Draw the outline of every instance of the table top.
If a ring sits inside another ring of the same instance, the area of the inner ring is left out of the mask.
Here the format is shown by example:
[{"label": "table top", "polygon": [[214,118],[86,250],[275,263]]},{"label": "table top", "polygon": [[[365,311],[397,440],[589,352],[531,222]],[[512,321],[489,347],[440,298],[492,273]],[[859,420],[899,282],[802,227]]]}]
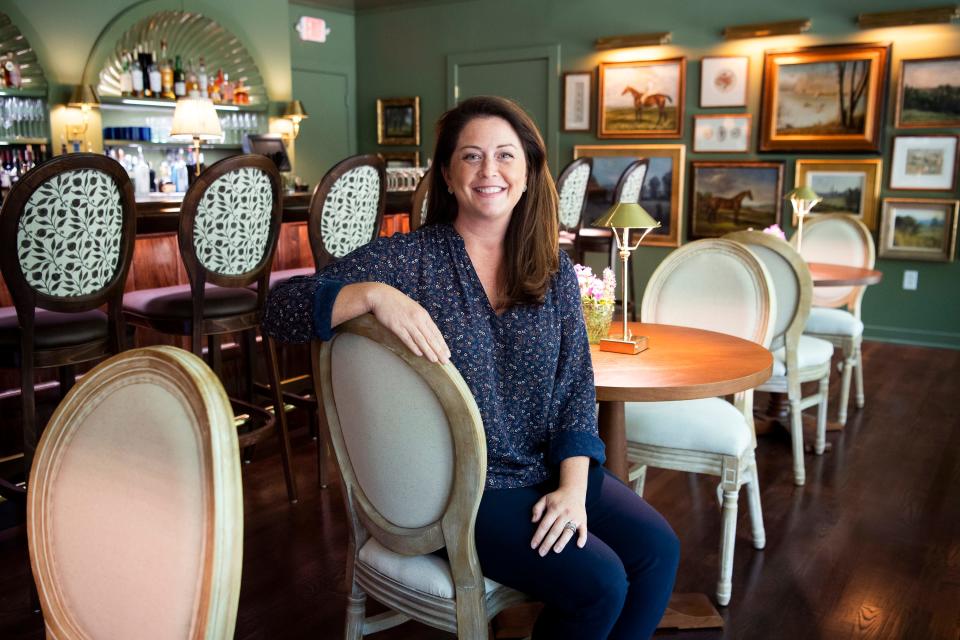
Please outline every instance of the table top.
[{"label": "table top", "polygon": [[[756,343],[722,333],[669,325],[630,323],[632,334],[648,337],[648,349],[634,356],[600,351],[598,345],[590,346],[598,401],[654,401],[695,399],[727,395],[759,386],[771,376],[773,360],[770,351]],[[615,322],[611,334],[620,334],[619,328]]]},{"label": "table top", "polygon": [[809,262],[808,266],[815,286],[847,286],[870,285],[879,283],[883,276],[882,272],[876,270],[835,264]]}]

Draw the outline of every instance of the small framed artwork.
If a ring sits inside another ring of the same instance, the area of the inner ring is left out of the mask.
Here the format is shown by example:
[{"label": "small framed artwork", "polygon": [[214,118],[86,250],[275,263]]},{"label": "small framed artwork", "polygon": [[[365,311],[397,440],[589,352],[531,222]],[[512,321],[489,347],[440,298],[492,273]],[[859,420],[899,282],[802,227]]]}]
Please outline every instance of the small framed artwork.
[{"label": "small framed artwork", "polygon": [[377,99],[377,139],[379,145],[420,145],[420,102],[419,97],[403,98]]},{"label": "small framed artwork", "polygon": [[563,74],[563,131],[589,131],[591,127],[591,103],[592,81],[593,74],[589,72],[569,72]]},{"label": "small framed artwork", "polygon": [[675,247],[680,246],[683,236],[683,199],[685,155],[686,147],[681,144],[652,144],[648,145],[578,145],[574,147],[574,158],[588,157],[593,159],[586,208],[582,219],[589,221],[595,220],[608,211],[613,203],[616,186],[625,169],[638,159],[648,159],[648,168],[641,187],[640,204],[662,225],[645,236],[644,245]]},{"label": "small framed artwork", "polygon": [[958,208],[959,200],[887,198],[883,203],[880,238],[879,257],[886,258],[946,262],[953,261],[956,251]]},{"label": "small framed artwork", "polygon": [[870,230],[875,230],[876,226],[882,171],[882,159],[797,159],[795,167],[795,187],[808,186],[822,198],[809,214],[839,213],[846,214],[859,218]]},{"label": "small framed artwork", "polygon": [[782,162],[741,162],[737,161],[711,162],[698,161],[692,163],[690,208],[691,214],[691,235],[696,238],[718,237],[730,232],[748,229],[763,229],[774,224],[780,224],[783,193],[783,172],[784,166]]},{"label": "small framed artwork", "polygon": [[725,115],[694,115],[694,129],[693,148],[694,152],[733,153],[745,153],[750,149],[752,116],[748,114],[729,114]]},{"label": "small framed artwork", "polygon": [[386,168],[416,168],[420,166],[420,154],[418,150],[416,151],[409,151],[379,152],[378,154],[384,161]]},{"label": "small framed artwork", "polygon": [[685,87],[685,57],[659,60],[603,63],[599,64],[598,119],[598,138],[678,138],[682,136],[683,111]]},{"label": "small framed artwork", "polygon": [[960,125],[960,56],[902,60],[896,112],[896,124],[898,128],[953,127]]},{"label": "small framed artwork", "polygon": [[749,64],[749,58],[745,56],[739,57],[702,57],[701,65],[700,108],[722,107],[746,107]]},{"label": "small framed artwork", "polygon": [[760,151],[879,151],[889,45],[871,44],[850,44],[809,47],[789,50],[765,52],[761,106]]},{"label": "small framed artwork", "polygon": [[934,135],[930,136],[894,136],[889,185],[890,189],[917,190],[952,191],[955,187],[958,137],[950,135]]}]

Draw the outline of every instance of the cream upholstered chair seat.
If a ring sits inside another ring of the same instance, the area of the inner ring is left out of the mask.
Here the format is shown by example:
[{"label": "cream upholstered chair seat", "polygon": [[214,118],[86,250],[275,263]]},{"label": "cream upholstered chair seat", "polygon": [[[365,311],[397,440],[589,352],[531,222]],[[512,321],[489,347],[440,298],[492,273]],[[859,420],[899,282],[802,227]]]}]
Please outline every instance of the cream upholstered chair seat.
[{"label": "cream upholstered chair seat", "polygon": [[697,400],[636,403],[627,403],[625,411],[626,419],[626,431],[628,443],[641,441],[653,446],[693,450],[729,456],[741,456],[753,447],[753,435],[741,412],[730,403],[720,398],[706,398]]},{"label": "cream upholstered chair seat", "polygon": [[[471,640],[487,639],[489,619],[506,607],[526,599],[523,594],[483,578],[474,541],[474,523],[484,487],[486,470],[486,444],[481,418],[471,392],[452,364],[439,365],[412,354],[397,338],[368,314],[340,325],[332,341],[313,345],[314,378],[326,418],[325,424],[339,468],[351,528],[346,571],[349,589],[345,638],[354,640],[412,619]],[[377,616],[364,616],[367,593],[392,610]],[[433,553],[444,548],[447,559]]]},{"label": "cream upholstered chair seat", "polygon": [[[719,398],[667,402],[627,403],[625,409],[628,460],[633,466],[630,477],[638,494],[642,494],[647,466],[714,475],[720,478],[718,492],[722,505],[719,576],[715,597],[722,606],[729,603],[732,591],[732,578],[739,491],[746,484],[754,548],[761,549],[766,545],[754,451],[756,446],[752,420],[752,389],[737,394],[733,405]],[[743,246],[726,240],[701,240],[687,244],[671,253],[658,267],[650,279],[642,301],[641,315],[644,322],[671,324],[727,333],[768,346],[773,331],[776,296],[765,265]]]},{"label": "cream upholstered chair seat", "polygon": [[174,638],[225,640],[233,638],[240,590],[243,540],[243,505],[238,442],[231,405],[218,379],[199,357],[181,349],[165,346],[126,351],[104,362],[85,375],[56,409],[38,448],[28,491],[28,531],[30,555],[48,637],[60,640],[164,640]]},{"label": "cream upholstered chair seat", "polygon": [[816,334],[830,334],[854,337],[863,335],[864,325],[862,321],[846,310],[822,307],[813,307],[804,329],[805,333]]},{"label": "cream upholstered chair seat", "polygon": [[[810,336],[803,335],[799,337],[797,352],[797,366],[800,370],[815,367],[829,366],[833,354],[834,348],[830,342]],[[773,351],[774,358],[773,377],[786,376],[786,350],[784,346]]]}]

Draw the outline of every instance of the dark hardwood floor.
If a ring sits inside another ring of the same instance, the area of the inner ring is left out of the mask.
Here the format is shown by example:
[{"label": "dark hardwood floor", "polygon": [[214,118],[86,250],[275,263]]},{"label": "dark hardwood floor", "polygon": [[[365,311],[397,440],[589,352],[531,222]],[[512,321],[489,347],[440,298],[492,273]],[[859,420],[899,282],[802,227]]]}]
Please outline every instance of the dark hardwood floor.
[{"label": "dark hardwood floor", "polygon": [[[721,610],[726,623],[724,630],[662,631],[657,637],[704,640],[723,638],[797,638],[958,639],[960,631],[960,352],[871,343],[864,346],[867,408],[852,412],[845,430],[827,435],[834,448],[821,457],[807,455],[807,486],[793,487],[788,437],[778,432],[761,437],[758,452],[767,548],[756,552],[751,545],[744,497],[741,501],[732,602]],[[246,520],[243,582],[236,637],[243,639],[342,638],[345,599],[343,557],[347,536],[338,486],[318,490],[313,444],[300,429],[294,443],[302,501],[297,505],[288,505],[277,455],[266,447],[244,470]],[[676,590],[714,593],[718,569],[719,519],[713,478],[653,470],[648,477],[646,498],[667,517],[682,540],[682,556]],[[29,611],[26,542],[22,529],[0,532],[0,639],[42,639],[42,619]],[[372,638],[440,639],[452,637],[412,622]],[[832,377],[831,416],[836,416],[838,375]]]}]

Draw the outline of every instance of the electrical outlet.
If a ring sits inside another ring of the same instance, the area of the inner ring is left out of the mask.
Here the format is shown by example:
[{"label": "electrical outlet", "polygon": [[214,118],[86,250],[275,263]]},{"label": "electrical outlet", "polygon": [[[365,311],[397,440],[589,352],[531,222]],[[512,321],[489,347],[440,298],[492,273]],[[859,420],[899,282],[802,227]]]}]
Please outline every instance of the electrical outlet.
[{"label": "electrical outlet", "polygon": [[918,272],[915,270],[905,270],[903,274],[903,290],[917,290],[918,286]]}]

